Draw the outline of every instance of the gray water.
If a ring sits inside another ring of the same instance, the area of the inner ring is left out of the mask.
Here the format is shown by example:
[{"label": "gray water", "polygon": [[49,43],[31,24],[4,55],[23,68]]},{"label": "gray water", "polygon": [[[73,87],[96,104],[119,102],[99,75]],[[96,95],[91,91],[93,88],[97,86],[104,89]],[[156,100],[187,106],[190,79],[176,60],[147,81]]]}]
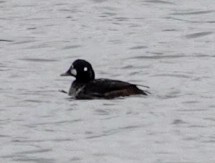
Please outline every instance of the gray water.
[{"label": "gray water", "polygon": [[[93,163],[97,162],[106,163],[215,163],[215,157],[215,46],[215,9],[214,0],[82,0],[0,0],[0,83],[0,163],[19,163],[23,162],[36,163]],[[136,96],[111,100],[72,100],[65,94],[57,91],[62,89],[68,90],[73,78],[63,78],[58,75],[68,69],[71,63],[78,58],[82,58],[91,62],[96,72],[96,78],[111,78],[149,86],[151,95],[147,97]]]}]

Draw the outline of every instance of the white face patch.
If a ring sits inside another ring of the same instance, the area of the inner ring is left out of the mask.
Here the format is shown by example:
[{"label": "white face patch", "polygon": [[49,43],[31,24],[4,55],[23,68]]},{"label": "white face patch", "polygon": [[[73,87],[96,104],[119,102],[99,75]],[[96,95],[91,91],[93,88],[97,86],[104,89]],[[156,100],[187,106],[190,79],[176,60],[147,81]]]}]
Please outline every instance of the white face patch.
[{"label": "white face patch", "polygon": [[87,67],[84,67],[84,70],[85,72],[89,70],[88,69]]},{"label": "white face patch", "polygon": [[70,73],[75,76],[77,75],[77,71],[76,70],[72,68],[71,70],[70,68]]}]

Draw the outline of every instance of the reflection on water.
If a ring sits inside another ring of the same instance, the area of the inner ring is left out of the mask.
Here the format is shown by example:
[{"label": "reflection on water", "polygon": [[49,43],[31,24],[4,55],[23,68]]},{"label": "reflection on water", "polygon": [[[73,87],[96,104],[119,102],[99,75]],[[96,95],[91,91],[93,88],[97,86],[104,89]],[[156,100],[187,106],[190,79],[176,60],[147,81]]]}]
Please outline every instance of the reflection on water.
[{"label": "reflection on water", "polygon": [[[37,163],[80,162],[123,162],[183,163],[188,162],[203,163],[214,163],[215,142],[214,131],[214,105],[215,77],[214,70],[214,15],[213,0],[202,1],[198,0],[185,1],[145,0],[133,1],[81,0],[76,2],[68,0],[58,1],[23,1],[0,1],[0,51],[1,59],[0,66],[1,78],[0,111],[1,115],[0,122],[1,133],[0,138],[1,147],[0,152],[0,162],[33,162]],[[111,100],[74,100],[58,91],[67,89],[74,78],[60,78],[60,74],[77,58],[83,58],[92,63],[98,78],[112,78],[132,82],[141,86],[148,85],[151,93],[147,98],[136,96]]]}]

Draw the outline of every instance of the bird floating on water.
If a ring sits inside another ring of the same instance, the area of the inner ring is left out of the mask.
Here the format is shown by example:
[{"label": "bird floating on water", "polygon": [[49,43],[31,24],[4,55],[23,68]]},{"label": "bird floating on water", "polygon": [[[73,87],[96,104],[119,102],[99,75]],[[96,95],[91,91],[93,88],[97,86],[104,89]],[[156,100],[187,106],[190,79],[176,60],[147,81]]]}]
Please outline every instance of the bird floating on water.
[{"label": "bird floating on water", "polygon": [[[77,99],[112,99],[117,97],[135,95],[147,95],[148,93],[147,91],[139,89],[137,85],[122,81],[109,79],[95,79],[95,74],[91,64],[85,60],[79,59],[78,59],[74,61],[70,67],[65,73],[61,74],[61,76],[71,76],[75,77],[76,80],[72,83],[68,93],[71,97],[72,96]],[[67,92],[63,91],[61,91],[65,93]]]}]

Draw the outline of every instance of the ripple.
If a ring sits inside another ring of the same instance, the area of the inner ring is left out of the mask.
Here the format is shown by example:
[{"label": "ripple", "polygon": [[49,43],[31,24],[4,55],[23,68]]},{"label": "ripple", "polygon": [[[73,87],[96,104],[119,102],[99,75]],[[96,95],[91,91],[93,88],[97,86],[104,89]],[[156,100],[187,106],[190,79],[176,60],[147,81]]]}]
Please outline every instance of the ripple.
[{"label": "ripple", "polygon": [[189,112],[194,112],[192,113],[197,112],[203,112],[207,110],[205,109],[203,109],[199,108],[201,109],[195,108],[191,108],[187,109],[181,109],[178,111]]},{"label": "ripple", "polygon": [[158,4],[171,4],[171,5],[175,3],[167,1],[157,0],[146,0],[145,2],[153,3]]},{"label": "ripple", "polygon": [[49,59],[35,58],[21,58],[23,59],[19,59],[22,60],[32,62],[56,62],[59,60],[53,59]]},{"label": "ripple", "polygon": [[131,50],[144,49],[149,48],[146,46],[134,46],[130,48]]},{"label": "ripple", "polygon": [[175,20],[183,22],[194,23],[198,23],[196,24],[203,23],[207,23],[211,24],[215,23],[215,21],[214,20],[210,21],[200,20],[201,21],[197,20],[189,20],[180,18],[176,18],[171,16],[168,16],[164,18],[166,19]]},{"label": "ripple", "polygon": [[31,27],[27,28],[27,30],[34,30],[38,28],[35,27]]},{"label": "ripple", "polygon": [[66,46],[61,49],[73,49],[81,47],[81,45],[69,45],[71,46]]},{"label": "ripple", "polygon": [[24,151],[15,153],[18,154],[31,154],[40,153],[44,153],[52,151],[52,149],[48,148],[46,149],[32,150]]},{"label": "ripple", "polygon": [[13,40],[1,39],[0,38],[0,42],[13,42]]},{"label": "ripple", "polygon": [[113,12],[103,12],[101,16],[99,17],[106,17],[109,16],[107,17],[112,16],[116,16],[117,14]]},{"label": "ripple", "polygon": [[42,158],[34,157],[30,156],[32,157],[23,156],[20,158],[16,158],[12,159],[15,161],[22,162],[28,162],[43,163],[52,163],[56,161],[53,159]]},{"label": "ripple", "polygon": [[99,115],[109,115],[110,114],[108,110],[109,109],[98,109],[94,111]]},{"label": "ripple", "polygon": [[8,135],[4,135],[0,134],[0,138],[7,138],[11,136]]},{"label": "ripple", "polygon": [[55,138],[53,139],[29,139],[31,140],[24,139],[20,140],[22,139],[15,139],[10,142],[13,142],[22,144],[25,143],[27,144],[32,143],[37,143],[52,142],[67,142],[74,141],[74,139],[70,138]]},{"label": "ripple", "polygon": [[13,44],[17,45],[22,44],[27,44],[35,42],[36,41],[32,38],[28,38],[27,40],[22,40],[14,42]]},{"label": "ripple", "polygon": [[127,65],[120,68],[124,69],[130,69],[134,68],[134,65]]},{"label": "ripple", "polygon": [[188,12],[190,11],[186,12],[179,12],[173,13],[170,15],[193,15],[206,14],[215,12],[212,10],[207,10],[209,11],[200,11]]},{"label": "ripple", "polygon": [[138,128],[142,128],[142,126],[135,125],[131,125],[131,126],[120,127],[115,129],[112,129],[104,131],[102,132],[104,133],[90,136],[85,137],[88,139],[91,139],[103,137],[113,135],[126,130],[133,130]]},{"label": "ripple", "polygon": [[181,92],[178,90],[173,90],[173,91],[162,97],[159,98],[166,99],[175,98],[179,97]]},{"label": "ripple", "polygon": [[174,32],[178,30],[175,29],[165,29],[161,31],[168,32]]},{"label": "ripple", "polygon": [[190,39],[202,37],[212,34],[214,32],[197,32],[199,33],[194,33],[186,35],[184,36],[188,39]]},{"label": "ripple", "polygon": [[185,104],[198,104],[199,102],[200,101],[192,100],[189,100],[187,101],[182,102]]},{"label": "ripple", "polygon": [[40,100],[30,99],[26,99],[28,100],[23,100],[24,103],[36,103],[40,104],[41,102],[46,103],[50,103],[50,101]]},{"label": "ripple", "polygon": [[215,57],[215,56],[213,56],[206,54],[198,53],[194,53],[194,57],[195,56],[199,58],[210,58],[213,57],[211,58]]},{"label": "ripple", "polygon": [[83,160],[79,157],[73,157],[73,158],[69,160],[72,162],[77,161],[75,162],[80,161]]},{"label": "ripple", "polygon": [[157,59],[169,59],[182,58],[187,56],[180,54],[176,55],[166,55],[152,56],[138,56],[128,58],[130,59],[154,59],[152,60]]},{"label": "ripple", "polygon": [[[213,121],[213,124],[215,122],[215,118],[203,118],[206,120]],[[214,105],[213,108],[215,107]]]},{"label": "ripple", "polygon": [[184,78],[190,78],[190,74],[157,74],[153,76],[160,77],[171,77]]},{"label": "ripple", "polygon": [[66,124],[70,124],[80,122],[83,120],[81,119],[77,119],[73,120],[65,120],[61,121],[47,122],[42,122],[29,125],[29,124],[25,126],[31,127],[29,128],[37,126],[51,125],[55,125]]},{"label": "ripple", "polygon": [[118,21],[116,22],[124,21],[128,21],[130,19],[126,17],[116,17],[114,18]]},{"label": "ripple", "polygon": [[215,23],[215,21],[206,21],[207,23],[211,23],[211,24]]},{"label": "ripple", "polygon": [[91,0],[94,2],[99,3],[106,2],[108,0]]},{"label": "ripple", "polygon": [[175,125],[188,124],[186,122],[180,119],[176,119],[171,123]]}]

